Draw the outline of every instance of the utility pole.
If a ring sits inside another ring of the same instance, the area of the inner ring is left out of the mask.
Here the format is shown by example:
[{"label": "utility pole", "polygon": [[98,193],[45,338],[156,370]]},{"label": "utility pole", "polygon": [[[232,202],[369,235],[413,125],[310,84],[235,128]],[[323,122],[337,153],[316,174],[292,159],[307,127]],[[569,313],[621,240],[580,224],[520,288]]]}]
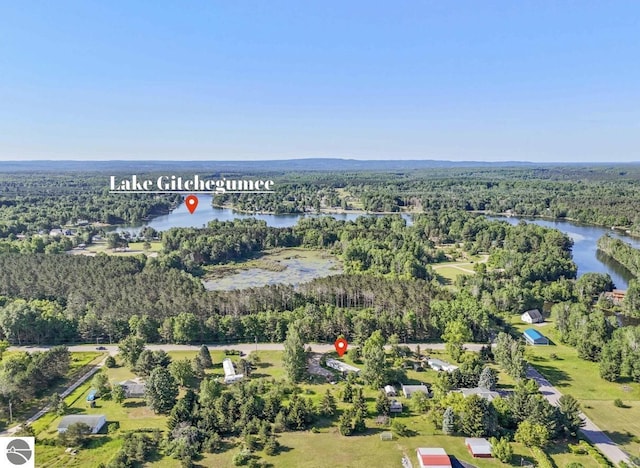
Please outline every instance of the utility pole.
[{"label": "utility pole", "polygon": [[14,422],[13,421],[12,412],[12,403],[10,399],[9,402],[9,407],[10,419],[10,423]]}]

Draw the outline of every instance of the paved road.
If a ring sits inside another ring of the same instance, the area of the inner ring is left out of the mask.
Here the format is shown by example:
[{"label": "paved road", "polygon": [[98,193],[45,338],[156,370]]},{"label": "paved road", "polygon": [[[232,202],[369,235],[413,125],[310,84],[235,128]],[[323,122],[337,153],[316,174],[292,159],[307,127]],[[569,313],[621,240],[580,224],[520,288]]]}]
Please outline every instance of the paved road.
[{"label": "paved road", "polygon": [[[583,413],[582,416],[585,421],[585,425],[581,430],[585,437],[616,465],[623,461],[630,465],[630,461],[628,455],[617,445],[596,425]],[[540,387],[540,391],[547,399],[551,403],[557,406],[559,399],[562,395],[559,390],[555,387],[535,369],[530,365],[526,376],[535,380]]]},{"label": "paved road", "polygon": [[[210,351],[233,349],[241,351],[247,354],[257,349],[265,351],[282,351],[284,347],[283,343],[240,343],[235,344],[206,344]],[[145,347],[150,350],[179,351],[198,351],[201,345],[154,344],[149,344]],[[439,350],[445,350],[445,343],[413,343],[405,345],[414,351],[419,345],[423,353],[426,349]],[[45,351],[51,348],[51,346],[14,346],[9,348],[10,351],[19,351],[28,352]],[[333,344],[325,344],[311,343],[306,346],[310,346],[314,352],[327,352],[335,349]],[[68,347],[71,352],[80,352],[97,351],[97,345],[72,345]],[[478,351],[485,345],[474,343],[469,343],[464,345],[467,350],[472,351]],[[103,345],[103,351],[107,351],[111,354],[116,354],[118,351],[118,345]]]}]

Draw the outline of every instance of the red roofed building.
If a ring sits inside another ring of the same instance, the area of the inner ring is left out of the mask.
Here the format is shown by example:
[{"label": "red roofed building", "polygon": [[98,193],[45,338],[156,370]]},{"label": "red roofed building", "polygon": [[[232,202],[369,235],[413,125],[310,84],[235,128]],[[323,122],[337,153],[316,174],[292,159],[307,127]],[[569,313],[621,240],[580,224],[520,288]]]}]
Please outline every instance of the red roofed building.
[{"label": "red roofed building", "polygon": [[442,448],[417,448],[417,456],[420,468],[451,468],[452,466],[451,461],[445,450]]}]

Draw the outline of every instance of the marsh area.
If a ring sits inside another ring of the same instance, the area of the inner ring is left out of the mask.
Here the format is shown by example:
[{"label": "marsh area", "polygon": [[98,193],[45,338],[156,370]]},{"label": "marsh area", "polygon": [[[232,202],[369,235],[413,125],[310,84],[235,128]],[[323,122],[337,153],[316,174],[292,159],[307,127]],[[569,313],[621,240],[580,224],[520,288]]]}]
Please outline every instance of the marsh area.
[{"label": "marsh area", "polygon": [[342,265],[336,257],[324,251],[294,248],[269,250],[256,258],[241,262],[207,267],[207,273],[203,281],[205,288],[209,290],[231,290],[277,284],[301,284],[319,278],[342,273]]}]

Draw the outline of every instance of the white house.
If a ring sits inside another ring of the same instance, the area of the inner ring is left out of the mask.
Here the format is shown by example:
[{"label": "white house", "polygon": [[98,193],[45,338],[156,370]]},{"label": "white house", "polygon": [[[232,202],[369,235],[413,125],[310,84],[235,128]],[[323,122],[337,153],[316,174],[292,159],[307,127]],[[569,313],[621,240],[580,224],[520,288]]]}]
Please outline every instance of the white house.
[{"label": "white house", "polygon": [[445,361],[438,359],[433,358],[427,360],[428,365],[434,370],[437,371],[453,372],[456,369],[458,369],[458,366],[453,365]]},{"label": "white house", "polygon": [[224,381],[226,383],[232,383],[243,379],[243,374],[237,374],[234,367],[233,363],[230,358],[223,359],[223,369],[225,374]]},{"label": "white house", "polygon": [[351,372],[357,374],[359,374],[361,370],[358,368],[350,365],[338,360],[327,358],[326,361],[326,365],[331,368],[335,369],[341,372]]},{"label": "white house", "polygon": [[59,433],[65,433],[71,424],[81,423],[85,424],[91,428],[91,433],[95,434],[99,432],[102,427],[106,424],[106,416],[101,414],[94,415],[72,415],[64,416],[60,422],[57,429]]},{"label": "white house", "polygon": [[526,323],[531,324],[544,322],[544,318],[541,312],[537,309],[533,309],[525,312],[521,315],[521,320]]},{"label": "white house", "polygon": [[421,392],[427,394],[425,395],[429,396],[429,390],[427,386],[423,384],[419,384],[421,385],[402,385],[402,390],[406,398],[411,398],[411,395],[417,392]]}]

